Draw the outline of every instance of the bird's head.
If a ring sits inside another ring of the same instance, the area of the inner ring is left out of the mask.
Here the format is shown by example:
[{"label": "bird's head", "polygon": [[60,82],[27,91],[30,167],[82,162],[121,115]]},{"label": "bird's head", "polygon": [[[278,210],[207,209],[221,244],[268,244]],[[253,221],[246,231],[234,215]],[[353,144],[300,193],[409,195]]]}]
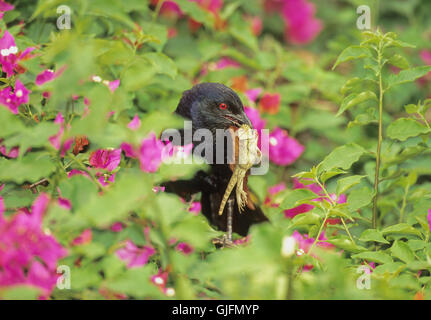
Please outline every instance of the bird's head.
[{"label": "bird's head", "polygon": [[222,84],[216,83],[202,83],[196,85],[191,89],[184,92],[175,112],[180,115],[191,120],[193,124],[194,129],[206,128],[212,131],[216,129],[227,129],[231,127],[239,127],[246,124],[252,127],[252,125],[245,113],[243,105],[239,97],[233,90]]}]

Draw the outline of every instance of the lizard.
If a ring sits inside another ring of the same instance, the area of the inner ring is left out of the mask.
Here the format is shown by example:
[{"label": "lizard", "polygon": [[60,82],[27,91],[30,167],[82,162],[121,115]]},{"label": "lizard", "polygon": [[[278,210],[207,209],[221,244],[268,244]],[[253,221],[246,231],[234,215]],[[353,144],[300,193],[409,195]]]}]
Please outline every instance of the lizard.
[{"label": "lizard", "polygon": [[236,186],[236,196],[239,212],[242,212],[248,200],[247,194],[244,190],[244,180],[249,169],[254,165],[261,161],[262,154],[257,145],[258,139],[257,131],[251,128],[247,124],[243,124],[237,131],[238,140],[234,138],[234,142],[238,141],[238,162],[234,169],[222,199],[218,214],[222,215],[226,204],[235,186]]}]

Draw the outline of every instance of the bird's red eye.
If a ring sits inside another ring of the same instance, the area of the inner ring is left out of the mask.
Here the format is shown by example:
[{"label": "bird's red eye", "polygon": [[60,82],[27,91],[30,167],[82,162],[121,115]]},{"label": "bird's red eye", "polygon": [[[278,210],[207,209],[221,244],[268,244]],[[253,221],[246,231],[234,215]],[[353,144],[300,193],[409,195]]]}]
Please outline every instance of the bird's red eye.
[{"label": "bird's red eye", "polygon": [[224,103],[221,103],[219,106],[220,109],[225,110],[227,107],[228,106]]}]

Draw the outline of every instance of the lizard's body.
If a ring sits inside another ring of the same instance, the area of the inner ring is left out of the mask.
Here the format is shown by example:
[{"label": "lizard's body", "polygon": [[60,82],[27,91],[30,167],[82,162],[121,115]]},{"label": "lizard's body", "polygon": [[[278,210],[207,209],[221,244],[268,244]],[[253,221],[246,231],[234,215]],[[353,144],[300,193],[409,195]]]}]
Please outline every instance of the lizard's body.
[{"label": "lizard's body", "polygon": [[261,161],[261,153],[257,145],[258,137],[256,130],[251,129],[248,125],[242,125],[237,132],[239,142],[238,151],[238,162],[234,169],[225,192],[223,196],[219,211],[219,215],[222,215],[227,201],[236,184],[236,197],[239,211],[242,212],[248,200],[247,194],[244,190],[244,180],[248,171],[253,165]]}]

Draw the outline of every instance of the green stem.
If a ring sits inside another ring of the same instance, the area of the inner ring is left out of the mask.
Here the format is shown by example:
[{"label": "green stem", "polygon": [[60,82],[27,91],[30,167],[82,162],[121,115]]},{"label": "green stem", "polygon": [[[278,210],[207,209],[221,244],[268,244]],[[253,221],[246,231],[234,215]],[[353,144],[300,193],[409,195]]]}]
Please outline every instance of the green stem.
[{"label": "green stem", "polygon": [[378,199],[378,191],[380,171],[381,159],[381,147],[383,139],[383,97],[384,93],[382,77],[382,42],[381,40],[378,52],[379,76],[378,74],[379,80],[379,110],[378,141],[377,148],[375,176],[374,185],[373,211],[372,218],[372,228],[375,229],[377,228],[378,208],[377,209]]},{"label": "green stem", "polygon": [[409,190],[410,185],[407,185],[404,191],[403,202],[402,201],[402,206],[400,210],[400,216],[399,223],[402,223],[404,215],[404,213],[407,201],[407,197]]},{"label": "green stem", "polygon": [[[320,183],[319,179],[315,179],[315,180],[321,188],[325,193],[326,197],[328,198],[331,203],[332,207],[336,206],[336,203],[333,201],[328,192],[322,183]],[[355,242],[345,222],[343,217],[340,217],[345,230],[349,237],[353,244],[354,243],[355,245]]]},{"label": "green stem", "polygon": [[328,211],[325,213],[325,217],[321,225],[318,233],[315,239],[315,240],[311,246],[307,254],[310,255],[312,251],[313,248],[319,240],[321,234],[323,230],[323,228],[329,215],[329,211]]},{"label": "green stem", "polygon": [[422,113],[418,113],[421,118],[424,122],[425,124],[428,128],[429,129],[431,129],[431,127],[429,123],[425,117]]}]

